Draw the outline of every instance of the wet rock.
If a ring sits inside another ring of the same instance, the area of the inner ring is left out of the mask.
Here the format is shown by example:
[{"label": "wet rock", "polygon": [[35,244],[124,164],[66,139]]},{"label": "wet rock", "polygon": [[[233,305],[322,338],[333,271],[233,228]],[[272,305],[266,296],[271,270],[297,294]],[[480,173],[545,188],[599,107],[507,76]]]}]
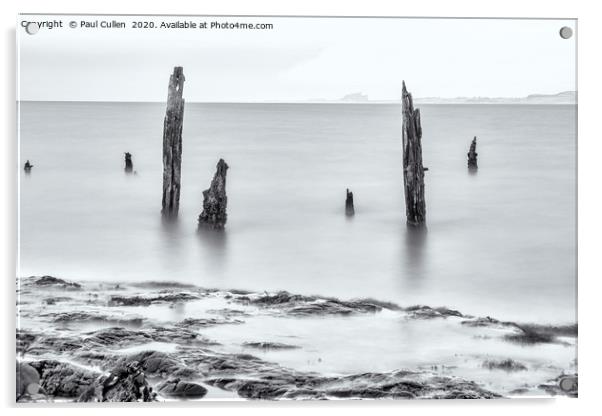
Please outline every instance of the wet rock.
[{"label": "wet rock", "polygon": [[82,349],[84,346],[78,337],[71,336],[67,336],[63,334],[59,335],[41,335],[41,334],[36,337],[36,341],[32,343],[27,350],[27,354],[34,355],[38,355],[50,353],[68,353]]},{"label": "wet rock", "polygon": [[507,372],[526,371],[527,367],[523,364],[519,362],[515,361],[511,359],[506,359],[504,360],[487,360],[483,362],[482,366],[490,370],[502,370]]},{"label": "wet rock", "polygon": [[179,327],[196,328],[194,329],[209,327],[226,324],[242,324],[245,322],[240,320],[233,319],[207,318],[187,318],[175,325]]},{"label": "wet rock", "polygon": [[574,374],[562,374],[555,378],[549,380],[545,383],[541,384],[537,387],[543,390],[547,393],[553,396],[559,395],[563,395],[574,398],[578,397],[578,376],[575,372]]},{"label": "wet rock", "polygon": [[373,313],[381,311],[384,307],[380,304],[373,303],[369,300],[360,300],[344,301],[334,298],[323,298],[312,296],[294,295],[284,291],[273,294],[267,294],[256,297],[240,297],[235,300],[244,304],[251,304],[267,308],[277,309],[286,314],[300,316],[325,315],[348,315],[356,313]]},{"label": "wet rock", "polygon": [[169,397],[184,398],[203,398],[207,393],[207,389],[199,384],[180,380],[179,378],[175,378],[160,384],[157,388],[158,392]]},{"label": "wet rock", "polygon": [[[251,314],[246,312],[242,310],[226,308],[221,308],[223,309],[215,309],[207,310],[206,312],[211,314],[220,315],[226,318],[239,317],[247,317],[252,316]],[[242,321],[238,321],[237,319],[237,322],[244,322]]]},{"label": "wet rock", "polygon": [[263,376],[261,372],[253,374],[252,378],[246,377],[238,378],[234,377],[212,378],[207,379],[208,383],[227,390],[235,391],[242,397],[253,399],[265,399],[270,400],[281,399],[373,398],[405,399],[418,398],[495,398],[500,396],[482,388],[475,383],[458,378],[437,376],[418,372],[399,371],[388,373],[366,373],[340,377],[324,377],[311,373],[304,373],[283,369],[279,371],[273,371]]},{"label": "wet rock", "polygon": [[28,351],[36,339],[36,336],[29,332],[25,330],[16,330],[16,349],[17,353],[22,354]]},{"label": "wet rock", "polygon": [[54,305],[58,302],[65,302],[73,300],[73,299],[69,297],[57,296],[55,297],[49,297],[44,299],[43,302],[47,305]]},{"label": "wet rock", "polygon": [[125,167],[124,169],[126,173],[132,173],[133,171],[133,166],[132,157],[131,153],[127,152],[125,152]]},{"label": "wet rock", "polygon": [[36,369],[27,363],[21,362],[16,362],[16,400],[19,401],[24,396],[31,396],[38,393],[40,386],[40,376]]},{"label": "wet rock", "polygon": [[114,295],[110,297],[109,306],[147,306],[155,303],[168,302],[179,302],[195,300],[199,299],[199,297],[185,292],[179,293],[170,293],[151,296],[124,296]]},{"label": "wet rock", "polygon": [[40,384],[42,388],[48,395],[56,397],[73,398],[77,398],[94,385],[96,379],[98,374],[92,372],[75,366],[71,364],[61,362],[54,360],[43,360],[31,362],[28,364],[35,369],[40,376]]},{"label": "wet rock", "polygon": [[217,343],[206,338],[198,332],[179,327],[154,327],[137,330],[128,329],[121,327],[111,327],[87,333],[80,346],[90,349],[95,347],[104,346],[129,346],[145,344],[152,342],[175,343],[186,345],[195,345],[202,346],[217,345]]},{"label": "wet rock", "polygon": [[143,318],[134,316],[130,317],[111,316],[97,313],[83,312],[61,312],[57,313],[53,313],[41,315],[41,317],[52,317],[53,322],[66,324],[83,323],[109,324],[114,325],[123,325],[133,327],[141,327],[143,323]]},{"label": "wet rock", "polygon": [[403,163],[404,187],[407,225],[418,227],[424,225],[426,221],[425,195],[424,184],[424,170],[422,158],[422,153],[421,140],[422,132],[420,118],[420,110],[414,109],[412,96],[406,89],[405,82],[403,82],[402,91],[402,106],[403,118],[402,129]]},{"label": "wet rock", "polygon": [[148,383],[144,372],[140,363],[136,361],[131,361],[116,367],[107,375],[103,375],[98,382],[101,386],[101,391],[102,401],[117,402],[133,402],[137,401],[150,402],[155,400],[156,395]]},{"label": "wet rock", "polygon": [[349,189],[346,190],[346,191],[345,212],[347,216],[352,216],[355,214],[353,197],[353,193],[349,191]]},{"label": "wet rock", "polygon": [[121,366],[125,365],[129,362],[138,362],[146,374],[163,377],[164,378],[175,376],[182,377],[189,377],[198,376],[198,372],[193,368],[189,367],[185,363],[171,355],[163,352],[155,351],[144,351],[118,358],[116,362],[116,366]]},{"label": "wet rock", "polygon": [[195,289],[196,287],[195,285],[172,281],[148,281],[146,282],[132,283],[128,285],[137,288],[154,289]]},{"label": "wet rock", "polygon": [[456,310],[454,310],[444,307],[440,307],[434,308],[427,306],[419,305],[415,305],[404,309],[409,313],[408,317],[412,319],[432,319],[436,318],[459,317],[463,317],[462,313]]},{"label": "wet rock", "polygon": [[496,319],[489,317],[479,317],[479,318],[462,321],[461,324],[466,326],[473,327],[489,327],[506,326],[510,324],[508,323],[502,322]]},{"label": "wet rock", "polygon": [[276,342],[244,342],[242,345],[243,347],[256,349],[267,350],[283,350],[298,349],[302,347],[293,345]]},{"label": "wet rock", "polygon": [[477,137],[475,136],[472,141],[470,147],[468,154],[467,153],[468,159],[468,168],[471,170],[476,170],[478,167],[477,161],[477,157],[478,153],[476,151]]},{"label": "wet rock", "polygon": [[517,330],[515,333],[506,335],[505,340],[522,344],[559,343],[558,336],[573,337],[577,337],[577,325],[556,326],[546,325],[521,324],[511,323]]},{"label": "wet rock", "polygon": [[35,277],[31,277],[33,285],[37,286],[46,287],[55,287],[63,289],[81,289],[81,285],[78,283],[68,281],[51,276],[46,275],[37,278]]},{"label": "wet rock", "polygon": [[198,223],[199,227],[205,227],[213,229],[223,229],[227,221],[227,211],[226,180],[227,170],[229,167],[223,159],[220,159],[216,167],[216,172],[209,188],[203,192],[203,210],[198,219]]},{"label": "wet rock", "polygon": [[110,327],[91,332],[85,333],[86,337],[82,340],[82,344],[88,347],[105,346],[132,345],[137,345],[154,341],[153,340],[152,336],[145,331],[128,329],[121,327]]},{"label": "wet rock", "polygon": [[166,114],[164,120],[163,145],[163,180],[162,213],[164,217],[172,218],[177,216],[179,207],[181,172],[182,136],[182,130],[184,109],[183,88],[185,79],[182,67],[175,67],[169,81]]}]

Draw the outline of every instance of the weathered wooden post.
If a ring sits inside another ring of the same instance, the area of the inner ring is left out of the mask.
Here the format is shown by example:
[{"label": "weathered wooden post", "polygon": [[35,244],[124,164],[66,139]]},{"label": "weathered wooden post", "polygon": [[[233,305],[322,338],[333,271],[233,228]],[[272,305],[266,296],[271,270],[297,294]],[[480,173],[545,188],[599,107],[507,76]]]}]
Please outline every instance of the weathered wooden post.
[{"label": "weathered wooden post", "polygon": [[346,190],[346,191],[345,212],[347,216],[353,216],[355,212],[354,210],[353,193],[349,191],[349,189]]},{"label": "weathered wooden post", "polygon": [[403,81],[402,92],[402,112],[403,116],[402,127],[403,163],[404,186],[407,224],[411,226],[424,226],[426,219],[426,214],[424,192],[424,169],[422,161],[422,154],[421,139],[422,133],[420,119],[420,111],[414,108],[411,94],[409,94]]},{"label": "weathered wooden post", "polygon": [[216,167],[216,172],[208,190],[203,191],[203,210],[198,219],[198,224],[199,228],[204,227],[215,229],[223,229],[227,220],[227,215],[226,174],[229,167],[223,159],[220,159]]},{"label": "weathered wooden post", "polygon": [[133,170],[133,166],[132,157],[131,153],[127,152],[125,152],[125,169],[124,169],[126,173],[131,173]]},{"label": "weathered wooden post", "polygon": [[175,67],[169,81],[166,113],[164,121],[163,146],[163,181],[162,214],[167,217],[177,217],[179,206],[181,171],[182,135],[183,114],[184,110],[183,87],[185,79],[182,67]]},{"label": "weathered wooden post", "polygon": [[468,159],[468,168],[471,170],[475,170],[478,168],[477,161],[477,157],[478,153],[476,151],[477,137],[475,136],[470,146],[470,148],[468,154],[467,153]]}]

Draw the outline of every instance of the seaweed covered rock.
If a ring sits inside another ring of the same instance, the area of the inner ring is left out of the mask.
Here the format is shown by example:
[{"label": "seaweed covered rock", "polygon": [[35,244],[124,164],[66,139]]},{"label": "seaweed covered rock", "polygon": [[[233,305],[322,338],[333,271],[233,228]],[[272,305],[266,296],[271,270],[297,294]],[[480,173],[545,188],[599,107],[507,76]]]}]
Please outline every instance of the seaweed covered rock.
[{"label": "seaweed covered rock", "polygon": [[175,378],[162,383],[157,388],[158,392],[169,397],[186,398],[203,398],[207,393],[207,389],[199,384],[180,380],[179,378]]},{"label": "seaweed covered rock", "polygon": [[77,398],[92,387],[93,387],[97,377],[96,373],[80,368],[68,363],[61,362],[54,360],[43,360],[27,363],[36,370],[40,377],[40,385],[45,393],[51,396],[69,398]]},{"label": "seaweed covered rock", "polygon": [[198,223],[199,227],[204,227],[214,229],[223,229],[227,220],[227,215],[226,210],[227,206],[226,185],[226,180],[227,170],[229,167],[223,159],[220,159],[216,167],[216,172],[209,188],[203,192],[204,201],[203,202],[203,210],[198,219]]},{"label": "seaweed covered rock", "polygon": [[101,377],[98,382],[101,386],[101,393],[102,401],[119,402],[131,402],[138,401],[149,402],[154,400],[156,395],[152,390],[147,381],[140,362],[135,361],[131,361],[125,364],[115,367],[110,373]]}]

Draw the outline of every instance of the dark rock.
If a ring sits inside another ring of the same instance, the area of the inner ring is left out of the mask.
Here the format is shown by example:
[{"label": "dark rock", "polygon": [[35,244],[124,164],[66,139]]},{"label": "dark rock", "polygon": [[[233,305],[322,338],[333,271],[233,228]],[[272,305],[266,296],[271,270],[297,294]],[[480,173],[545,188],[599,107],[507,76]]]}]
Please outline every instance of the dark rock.
[{"label": "dark rock", "polygon": [[209,188],[203,192],[203,210],[198,219],[199,227],[205,227],[213,229],[223,229],[227,221],[227,211],[226,180],[227,170],[229,167],[223,159],[220,159],[216,167],[216,172]]},{"label": "dark rock", "polygon": [[466,320],[461,322],[462,325],[473,327],[483,327],[502,326],[506,326],[510,324],[508,323],[502,322],[496,319],[489,317],[481,317],[476,319]]},{"label": "dark rock", "polygon": [[16,399],[18,402],[20,398],[24,396],[30,396],[38,393],[40,386],[40,376],[36,369],[27,363],[21,362],[16,362]]},{"label": "dark rock", "polygon": [[478,153],[476,151],[477,137],[475,136],[472,141],[470,147],[468,154],[467,153],[468,159],[468,168],[472,170],[476,170],[478,167],[477,161],[477,157]]},{"label": "dark rock", "polygon": [[577,325],[554,326],[550,325],[520,324],[512,323],[510,324],[519,330],[515,333],[506,335],[505,338],[506,340],[522,344],[557,343],[561,342],[557,338],[558,336],[573,337],[577,337]]},{"label": "dark rock", "polygon": [[77,283],[73,282],[66,281],[55,277],[45,275],[47,276],[42,276],[38,278],[34,278],[33,285],[38,286],[50,287],[55,286],[64,289],[81,289],[81,285]]},{"label": "dark rock", "polygon": [[183,88],[185,79],[182,67],[175,67],[169,81],[166,113],[164,121],[163,144],[163,181],[162,214],[169,218],[177,216],[179,207],[181,172],[182,136],[182,129],[184,109]]},{"label": "dark rock", "polygon": [[236,391],[241,397],[252,399],[265,399],[269,400],[282,399],[371,398],[409,399],[416,398],[496,398],[501,396],[482,388],[473,382],[457,378],[437,376],[424,373],[401,371],[389,373],[365,373],[340,377],[324,377],[311,373],[302,373],[284,369],[277,370],[271,369],[268,373],[255,372],[252,377],[211,377],[206,380],[209,384],[228,390]]},{"label": "dark rock", "polygon": [[147,306],[154,303],[169,302],[178,302],[195,300],[199,299],[197,296],[183,292],[178,293],[170,293],[153,296],[144,297],[138,296],[122,296],[116,295],[110,297],[109,306]]},{"label": "dark rock", "polygon": [[73,299],[69,297],[58,296],[54,297],[49,297],[44,299],[44,303],[48,305],[53,305],[57,303],[58,302],[63,302],[70,301]]},{"label": "dark rock", "polygon": [[207,389],[204,387],[198,384],[190,382],[182,381],[178,378],[171,379],[159,385],[157,389],[160,393],[170,397],[187,398],[203,398],[207,393]]},{"label": "dark rock", "polygon": [[136,345],[146,343],[153,341],[153,337],[145,331],[128,329],[121,327],[110,327],[86,333],[86,337],[82,340],[82,344],[87,347],[106,346],[131,345]]},{"label": "dark rock", "polygon": [[140,327],[143,323],[143,318],[137,317],[132,317],[128,318],[124,317],[105,315],[96,313],[82,312],[63,312],[59,313],[54,313],[41,315],[41,317],[53,317],[53,322],[66,324],[86,322],[91,323],[99,323],[115,325],[124,325],[132,327]]},{"label": "dark rock", "polygon": [[188,366],[179,359],[169,354],[157,351],[144,351],[118,358],[115,364],[117,366],[122,366],[133,361],[138,362],[146,374],[163,377],[163,378],[175,376],[180,377],[191,377],[198,376],[198,372],[193,368]]},{"label": "dark rock", "polygon": [[94,385],[96,379],[98,375],[92,372],[67,363],[60,362],[55,360],[44,360],[31,362],[28,364],[35,369],[40,376],[40,384],[43,389],[48,395],[56,397],[77,398]]},{"label": "dark rock", "polygon": [[292,345],[276,342],[245,342],[241,345],[244,347],[265,350],[282,350],[299,349],[299,346]]},{"label": "dark rock", "polygon": [[302,316],[323,315],[347,315],[357,313],[373,313],[381,311],[384,307],[380,304],[366,300],[360,300],[344,301],[334,298],[321,298],[313,296],[294,295],[284,291],[273,294],[266,294],[254,299],[247,297],[240,297],[235,300],[245,304],[252,304],[268,308],[275,309],[290,315]]},{"label": "dark rock", "polygon": [[117,402],[133,402],[137,401],[150,402],[155,400],[156,395],[152,390],[147,381],[140,362],[135,361],[131,361],[116,367],[107,375],[103,375],[98,382],[101,386],[101,391],[102,401]]},{"label": "dark rock", "polygon": [[353,193],[349,191],[349,189],[346,190],[346,191],[345,212],[347,216],[352,216],[355,214],[353,197]]},{"label": "dark rock", "polygon": [[404,186],[407,224],[411,226],[423,226],[426,221],[425,195],[424,186],[424,170],[422,158],[422,152],[421,141],[422,133],[419,110],[413,107],[412,95],[406,89],[405,82],[403,82],[402,93],[402,105],[403,119],[402,128],[403,162]]},{"label": "dark rock", "polygon": [[578,397],[578,376],[575,372],[574,374],[562,374],[557,377],[537,386],[541,389],[547,393],[553,396],[560,395],[565,395],[569,397]]},{"label": "dark rock", "polygon": [[195,329],[215,326],[225,324],[241,324],[245,321],[229,319],[211,318],[187,318],[182,321],[176,324],[176,326],[181,327],[190,327]]},{"label": "dark rock", "polygon": [[525,371],[528,368],[523,364],[519,362],[510,359],[506,359],[504,360],[498,360],[500,361],[492,360],[487,360],[483,362],[482,366],[490,370],[503,370],[507,372]]},{"label": "dark rock", "polygon": [[456,317],[463,317],[461,312],[444,307],[440,307],[434,308],[427,306],[420,305],[416,305],[405,308],[406,311],[410,313],[409,317],[415,319],[425,319],[442,318],[446,318],[451,316]]},{"label": "dark rock", "polygon": [[183,283],[172,281],[148,281],[146,282],[132,283],[128,285],[130,286],[139,288],[154,289],[195,289],[196,285]]},{"label": "dark rock", "polygon": [[125,152],[125,167],[124,169],[126,173],[132,173],[133,171],[133,166],[132,157],[131,153],[127,152]]}]

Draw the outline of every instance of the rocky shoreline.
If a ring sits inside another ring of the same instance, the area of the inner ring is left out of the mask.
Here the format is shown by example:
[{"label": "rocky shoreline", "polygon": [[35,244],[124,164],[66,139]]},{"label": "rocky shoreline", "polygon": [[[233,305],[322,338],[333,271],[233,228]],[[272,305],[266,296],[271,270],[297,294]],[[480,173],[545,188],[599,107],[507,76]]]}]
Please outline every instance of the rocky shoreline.
[{"label": "rocky shoreline", "polygon": [[[542,372],[542,382],[526,385],[520,383],[511,391],[494,391],[479,381],[429,368],[403,368],[347,374],[310,371],[283,365],[269,357],[302,352],[303,348],[295,343],[261,339],[247,339],[238,346],[243,352],[231,352],[232,347],[206,335],[213,329],[222,327],[237,331],[256,319],[290,319],[290,326],[304,319],[349,319],[388,313],[400,320],[421,323],[445,321],[456,331],[476,331],[467,335],[474,338],[496,335],[495,341],[519,346],[521,350],[549,344],[557,348],[575,348],[577,325],[531,325],[500,321],[489,317],[473,317],[445,307],[415,306],[405,307],[372,299],[340,300],[335,298],[291,294],[287,292],[259,293],[237,290],[208,289],[174,282],[118,283],[96,283],[73,282],[50,276],[19,278],[17,302],[17,402],[73,401],[77,402],[252,399],[446,399],[459,398],[482,399],[499,398],[514,394],[577,395],[576,387],[566,390],[557,387],[559,377],[576,375],[576,362],[564,368],[551,367]],[[504,371],[515,375],[539,371],[538,366],[507,358],[478,362],[479,371]],[[165,313],[186,307],[190,309],[182,320],[161,320]],[[557,377],[543,377],[553,372]]]}]

